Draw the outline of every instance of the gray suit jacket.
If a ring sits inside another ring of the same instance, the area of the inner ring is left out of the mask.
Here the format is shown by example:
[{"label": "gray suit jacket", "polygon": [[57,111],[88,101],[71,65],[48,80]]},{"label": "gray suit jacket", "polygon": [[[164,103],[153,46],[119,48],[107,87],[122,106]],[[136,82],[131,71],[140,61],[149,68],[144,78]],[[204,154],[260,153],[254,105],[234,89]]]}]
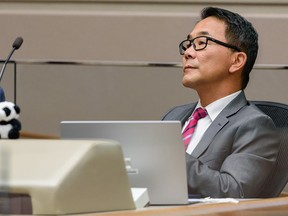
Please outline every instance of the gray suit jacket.
[{"label": "gray suit jacket", "polygon": [[[269,186],[266,180],[274,166],[279,146],[279,142],[274,123],[270,118],[248,102],[243,92],[242,92],[222,111],[212,123],[205,133],[202,139],[191,155],[186,154],[188,182],[188,190],[190,194],[199,194],[203,197],[219,197],[252,198],[261,197],[261,193],[265,188]],[[180,120],[184,124],[186,120],[194,110],[196,103],[176,107],[169,111],[163,118],[163,120]]]}]

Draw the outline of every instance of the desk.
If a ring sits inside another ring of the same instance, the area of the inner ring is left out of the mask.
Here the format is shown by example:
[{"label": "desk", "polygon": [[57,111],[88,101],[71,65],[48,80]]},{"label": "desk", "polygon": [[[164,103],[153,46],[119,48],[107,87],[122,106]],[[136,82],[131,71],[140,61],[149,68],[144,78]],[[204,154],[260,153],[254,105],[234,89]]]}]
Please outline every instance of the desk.
[{"label": "desk", "polygon": [[257,200],[249,200],[241,201],[237,204],[232,203],[204,204],[193,204],[185,206],[155,207],[149,207],[132,211],[127,211],[109,212],[103,213],[85,214],[81,216],[85,216],[143,216],[191,216],[195,215],[208,216],[245,216],[249,215],[258,216],[288,216],[288,197],[280,197],[276,198]]}]

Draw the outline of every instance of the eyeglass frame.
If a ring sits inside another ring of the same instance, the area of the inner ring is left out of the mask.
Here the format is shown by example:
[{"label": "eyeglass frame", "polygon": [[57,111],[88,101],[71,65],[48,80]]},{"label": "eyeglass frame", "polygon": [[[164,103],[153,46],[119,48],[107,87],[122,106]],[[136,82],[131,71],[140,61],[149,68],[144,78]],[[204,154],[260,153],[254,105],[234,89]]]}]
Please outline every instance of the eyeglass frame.
[{"label": "eyeglass frame", "polygon": [[[192,39],[187,39],[182,41],[179,45],[179,49],[180,55],[183,55],[186,50],[191,47],[192,44],[194,50],[197,51],[204,50],[207,46],[209,40],[225,47],[233,49],[239,52],[241,52],[241,49],[236,46],[228,44],[224,42],[218,40],[214,38],[208,36],[202,35],[203,36],[198,36]],[[204,47],[199,49],[196,49],[196,47],[194,43],[193,43],[195,39],[199,38],[201,37],[206,38],[206,43]],[[191,45],[185,50],[180,47],[184,47],[183,46],[182,44],[187,41],[189,41]],[[183,50],[183,54],[182,53],[181,51]]]}]

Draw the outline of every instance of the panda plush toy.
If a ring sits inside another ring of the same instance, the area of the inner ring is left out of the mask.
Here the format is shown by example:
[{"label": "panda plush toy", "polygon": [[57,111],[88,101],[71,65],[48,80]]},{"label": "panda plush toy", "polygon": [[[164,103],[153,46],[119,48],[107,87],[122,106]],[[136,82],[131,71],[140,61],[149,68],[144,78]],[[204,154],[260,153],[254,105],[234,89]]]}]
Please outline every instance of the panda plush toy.
[{"label": "panda plush toy", "polygon": [[3,139],[18,139],[20,135],[21,126],[21,122],[18,120],[20,112],[20,107],[11,102],[5,101],[2,102],[0,102],[0,138]]}]

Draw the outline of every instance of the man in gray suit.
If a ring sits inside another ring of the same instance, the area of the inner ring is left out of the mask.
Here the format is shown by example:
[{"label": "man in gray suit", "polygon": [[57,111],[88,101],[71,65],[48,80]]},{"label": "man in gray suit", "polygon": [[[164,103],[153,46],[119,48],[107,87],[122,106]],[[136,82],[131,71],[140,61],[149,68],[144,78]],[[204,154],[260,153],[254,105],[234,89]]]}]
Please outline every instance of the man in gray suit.
[{"label": "man in gray suit", "polygon": [[186,87],[196,90],[199,97],[199,102],[173,108],[164,116],[162,120],[181,120],[184,132],[196,108],[202,107],[207,115],[199,120],[186,150],[186,154],[188,181],[188,189],[190,194],[199,194],[203,197],[219,197],[252,198],[261,197],[261,192],[270,185],[266,181],[274,166],[278,150],[279,144],[275,126],[272,120],[247,101],[244,92],[249,80],[249,74],[252,69],[258,53],[258,34],[249,21],[238,14],[223,9],[209,7],[202,11],[201,18],[187,38],[179,44],[180,53],[183,57],[183,73],[182,84]]}]

